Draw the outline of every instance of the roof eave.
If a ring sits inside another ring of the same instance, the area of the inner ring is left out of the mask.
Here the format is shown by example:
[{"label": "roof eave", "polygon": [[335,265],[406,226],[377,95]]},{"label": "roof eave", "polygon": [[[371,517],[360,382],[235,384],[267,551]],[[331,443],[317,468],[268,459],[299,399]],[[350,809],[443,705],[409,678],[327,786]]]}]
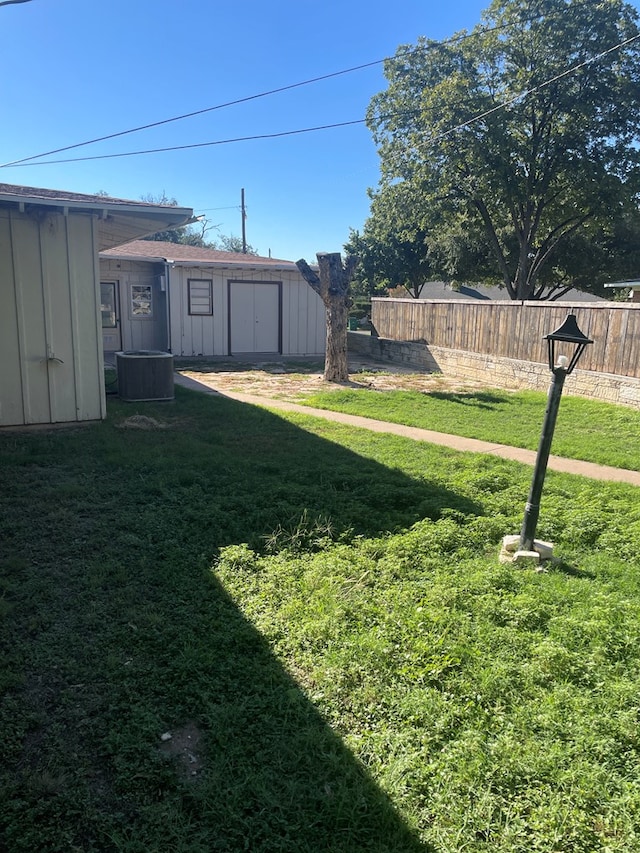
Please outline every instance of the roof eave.
[{"label": "roof eave", "polygon": [[166,263],[176,267],[195,268],[242,269],[268,270],[279,271],[296,271],[295,264],[251,263],[224,261],[184,260],[162,256],[131,254],[124,253],[109,254],[106,259],[133,261],[151,263]]},{"label": "roof eave", "polygon": [[76,199],[61,197],[51,197],[30,193],[23,194],[8,192],[0,192],[0,205],[15,208],[22,213],[35,208],[46,209],[66,216],[72,213],[94,216],[97,221],[97,242],[99,251],[150,235],[162,230],[170,230],[190,224],[196,221],[191,208],[172,207],[160,205],[129,203],[115,199]]},{"label": "roof eave", "polygon": [[[20,207],[26,207],[27,205],[51,207],[60,210],[75,210],[96,213],[103,211],[117,210],[118,212],[138,214],[142,212],[162,214],[170,213],[177,218],[187,219],[193,217],[193,209],[161,205],[127,203],[107,198],[99,201],[78,200],[61,198],[52,198],[35,195],[20,195],[0,192],[0,203],[10,204]],[[197,221],[194,217],[192,221]]]},{"label": "roof eave", "polygon": [[213,268],[234,270],[232,269],[254,270],[291,271],[296,269],[294,264],[284,264],[262,263],[251,262],[245,263],[241,261],[200,261],[194,260],[185,261],[178,259],[167,259],[172,265],[188,268]]}]

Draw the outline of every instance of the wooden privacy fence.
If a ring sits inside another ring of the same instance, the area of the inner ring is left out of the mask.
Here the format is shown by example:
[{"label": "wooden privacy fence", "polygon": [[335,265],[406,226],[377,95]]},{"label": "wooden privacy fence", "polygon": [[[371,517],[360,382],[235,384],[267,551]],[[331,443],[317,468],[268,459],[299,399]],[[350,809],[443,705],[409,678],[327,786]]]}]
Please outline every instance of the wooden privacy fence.
[{"label": "wooden privacy fence", "polygon": [[378,337],[401,341],[423,342],[427,345],[539,363],[547,363],[547,346],[544,336],[559,327],[569,313],[575,313],[580,330],[595,342],[586,349],[580,361],[580,369],[640,378],[640,304],[610,303],[524,302],[485,301],[481,302],[374,298],[372,302],[372,325]]}]

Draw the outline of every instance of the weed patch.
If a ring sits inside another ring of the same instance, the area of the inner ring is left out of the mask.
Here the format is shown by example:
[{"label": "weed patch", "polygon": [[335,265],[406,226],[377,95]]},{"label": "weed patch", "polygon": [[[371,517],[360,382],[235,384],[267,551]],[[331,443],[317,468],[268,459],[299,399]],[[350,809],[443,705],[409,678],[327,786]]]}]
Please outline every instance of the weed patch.
[{"label": "weed patch", "polygon": [[[109,400],[109,421],[79,431],[0,435],[0,674],[0,847],[13,853],[168,850],[178,853],[209,853],[214,850],[441,853],[445,851],[630,850],[637,846],[639,813],[638,743],[640,510],[635,489],[549,473],[539,525],[540,534],[555,541],[562,563],[543,576],[496,563],[502,535],[518,530],[531,470],[503,460],[456,452],[302,416],[284,415],[177,388],[175,403],[128,405]],[[122,430],[116,426],[128,417],[148,418],[169,428]]]}]

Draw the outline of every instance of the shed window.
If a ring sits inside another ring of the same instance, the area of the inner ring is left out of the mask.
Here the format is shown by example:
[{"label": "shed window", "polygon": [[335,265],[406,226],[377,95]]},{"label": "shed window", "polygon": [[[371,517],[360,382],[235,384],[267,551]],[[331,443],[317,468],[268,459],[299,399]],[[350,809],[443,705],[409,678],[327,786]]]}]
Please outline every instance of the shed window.
[{"label": "shed window", "polygon": [[149,318],[153,316],[153,311],[152,288],[151,284],[130,284],[131,304],[131,317],[134,319]]},{"label": "shed window", "polygon": [[190,315],[213,315],[212,286],[212,280],[194,279],[188,279],[188,294],[189,306],[188,310]]}]

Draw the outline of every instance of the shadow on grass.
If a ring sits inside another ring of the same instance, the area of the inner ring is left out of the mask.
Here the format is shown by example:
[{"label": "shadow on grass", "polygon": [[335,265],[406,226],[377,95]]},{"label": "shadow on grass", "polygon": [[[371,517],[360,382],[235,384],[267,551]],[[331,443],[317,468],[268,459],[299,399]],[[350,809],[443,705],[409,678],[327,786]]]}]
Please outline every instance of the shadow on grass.
[{"label": "shadow on grass", "polygon": [[322,373],[324,369],[324,359],[311,356],[275,356],[271,359],[267,358],[248,360],[232,356],[220,356],[199,358],[175,357],[174,362],[178,371],[189,370],[205,374],[256,371],[263,371],[267,373],[297,373],[301,374]]},{"label": "shadow on grass", "polygon": [[[186,531],[206,543],[214,530],[216,548],[244,541],[259,550],[274,530],[292,523],[304,513],[310,519],[330,519],[334,534],[375,536],[406,527],[425,517],[439,518],[444,508],[472,514],[480,508],[470,499],[423,479],[408,477],[404,472],[354,452],[329,439],[335,425],[324,422],[314,434],[260,407],[251,406],[220,396],[210,396],[178,390],[183,403],[176,407],[176,417],[172,421],[166,408],[157,407],[158,417],[167,421],[171,429],[153,433],[149,452],[154,456],[152,469],[145,466],[144,457],[138,457],[139,448],[151,440],[149,434],[127,431],[126,452],[118,441],[117,453],[120,465],[124,462],[123,453],[137,455],[132,464],[144,467],[145,489],[171,513],[180,505],[180,534]],[[125,407],[115,408],[120,421],[131,411]],[[195,530],[191,523],[195,521],[205,522]],[[384,439],[369,437],[374,443]]]},{"label": "shadow on grass", "polygon": [[475,391],[471,392],[453,392],[429,391],[424,395],[442,401],[458,403],[464,405],[490,410],[501,404],[508,402],[510,398],[507,394],[503,394],[492,392]]},{"label": "shadow on grass", "polygon": [[562,559],[557,560],[559,561],[553,563],[552,570],[555,572],[571,577],[582,579],[594,580],[597,576],[596,572],[587,569],[581,568]]},{"label": "shadow on grass", "polygon": [[[414,479],[310,433],[260,408],[180,391],[176,405],[110,406],[110,422],[91,429],[1,438],[0,459],[6,485],[0,498],[5,557],[0,568],[6,615],[1,627],[5,674],[0,732],[6,751],[0,775],[0,849],[19,851],[215,851],[412,851],[427,853],[388,798],[327,723],[209,570],[221,546],[241,542],[263,543],[276,526],[304,510],[328,516],[339,534],[375,535],[449,508],[472,512],[474,505],[451,492]],[[195,775],[165,756],[159,735],[187,727],[202,736],[194,751]],[[134,413],[167,427],[151,430],[119,428]]]}]

